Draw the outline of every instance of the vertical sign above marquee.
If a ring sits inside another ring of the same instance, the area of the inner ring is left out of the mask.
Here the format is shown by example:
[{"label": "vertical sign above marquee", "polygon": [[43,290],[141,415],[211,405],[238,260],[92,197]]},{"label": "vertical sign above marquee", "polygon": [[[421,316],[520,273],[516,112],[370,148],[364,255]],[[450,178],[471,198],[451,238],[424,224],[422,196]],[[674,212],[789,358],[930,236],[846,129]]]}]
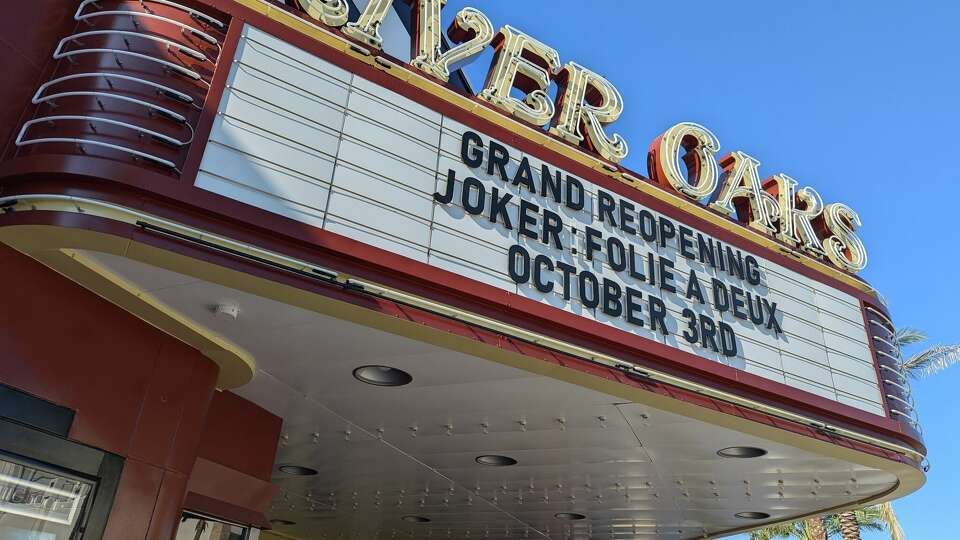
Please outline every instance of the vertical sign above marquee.
[{"label": "vertical sign above marquee", "polygon": [[[744,250],[729,246],[676,219],[669,218],[514,148],[247,25],[242,38],[196,182],[197,186],[303,223],[336,233],[676,348],[868,411],[883,415],[881,396],[857,299]],[[699,251],[708,243],[724,256],[709,263]],[[558,193],[541,187],[545,169],[557,183]],[[703,302],[691,291],[690,276],[696,276]],[[635,256],[631,264],[620,258],[618,245]],[[517,171],[529,166],[530,181],[517,180]],[[653,223],[655,236],[646,238],[640,228]],[[464,205],[463,186],[466,180],[469,196]]]}]

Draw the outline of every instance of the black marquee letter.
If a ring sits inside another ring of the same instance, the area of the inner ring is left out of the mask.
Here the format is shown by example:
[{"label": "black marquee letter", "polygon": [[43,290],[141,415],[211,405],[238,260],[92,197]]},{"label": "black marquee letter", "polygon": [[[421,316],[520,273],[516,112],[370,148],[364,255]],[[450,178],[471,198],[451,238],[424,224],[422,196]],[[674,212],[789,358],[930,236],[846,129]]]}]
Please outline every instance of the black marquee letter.
[{"label": "black marquee letter", "polygon": [[622,290],[621,286],[616,282],[607,278],[603,278],[603,296],[602,311],[607,315],[613,317],[619,317],[623,312],[623,305],[621,300]]},{"label": "black marquee letter", "polygon": [[577,178],[567,175],[566,177],[565,204],[569,209],[577,211],[584,209],[585,200],[584,189],[582,184]]},{"label": "black marquee letter", "polygon": [[535,286],[538,291],[546,293],[552,291],[554,287],[554,284],[552,280],[548,281],[543,281],[542,268],[546,268],[550,272],[554,271],[554,266],[550,258],[545,255],[538,255],[534,258],[533,269],[533,281]]},{"label": "black marquee letter", "polygon": [[719,324],[722,350],[722,354],[727,357],[737,357],[738,351],[734,331],[730,325],[721,321]]},{"label": "black marquee letter", "polygon": [[483,161],[483,153],[481,149],[483,145],[483,140],[477,133],[470,131],[465,131],[462,137],[461,150],[461,158],[464,164],[472,168],[479,167]]},{"label": "black marquee letter", "polygon": [[[462,205],[466,212],[473,215],[477,215],[482,214],[486,205],[485,202],[486,192],[482,183],[477,179],[473,177],[469,177],[464,180],[462,190],[461,199]],[[477,200],[475,204],[470,201],[470,197],[471,189],[477,193]]]},{"label": "black marquee letter", "polygon": [[[599,304],[600,300],[599,283],[597,277],[592,273],[586,270],[579,272],[578,280],[580,299],[582,304],[589,309],[595,309]],[[592,296],[588,299],[588,289]]]},{"label": "black marquee letter", "polygon": [[[530,280],[530,256],[528,251],[521,246],[515,244],[510,247],[508,254],[508,271],[511,278],[515,283],[522,284]],[[520,268],[518,272],[518,261],[520,264]]]},{"label": "black marquee letter", "polygon": [[449,169],[447,177],[447,185],[443,194],[436,192],[433,195],[434,200],[442,204],[448,204],[452,201],[453,197],[456,180],[456,174],[453,169]]}]

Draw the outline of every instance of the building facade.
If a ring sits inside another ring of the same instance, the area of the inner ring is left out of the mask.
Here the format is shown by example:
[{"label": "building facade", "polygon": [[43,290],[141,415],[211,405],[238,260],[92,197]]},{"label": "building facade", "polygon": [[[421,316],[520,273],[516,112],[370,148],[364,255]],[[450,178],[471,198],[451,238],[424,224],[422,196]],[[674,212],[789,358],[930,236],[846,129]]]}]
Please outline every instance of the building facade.
[{"label": "building facade", "polygon": [[[614,133],[623,102],[611,82],[528,35],[471,8],[447,14],[439,1],[39,0],[28,9],[10,10],[0,33],[6,80],[0,101],[0,268],[7,286],[0,318],[0,538],[39,540],[97,539],[704,538],[901,497],[923,485],[925,449],[893,336],[894,326],[879,294],[854,274],[867,263],[856,213],[781,174],[761,180],[755,160],[741,151],[719,156],[717,138],[704,126],[679,122],[651,144],[646,175],[620,166],[630,143]],[[493,49],[488,80],[472,84],[458,67]]]}]

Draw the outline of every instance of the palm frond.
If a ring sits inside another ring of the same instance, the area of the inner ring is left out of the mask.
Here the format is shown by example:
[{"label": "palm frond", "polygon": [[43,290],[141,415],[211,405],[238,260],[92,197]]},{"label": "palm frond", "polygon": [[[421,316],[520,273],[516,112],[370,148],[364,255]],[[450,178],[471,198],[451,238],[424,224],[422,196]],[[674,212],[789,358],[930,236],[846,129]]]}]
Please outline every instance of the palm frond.
[{"label": "palm frond", "polygon": [[909,327],[902,328],[897,328],[894,337],[894,342],[902,347],[903,346],[921,342],[927,340],[927,335],[921,331],[917,329]]},{"label": "palm frond", "polygon": [[827,538],[832,538],[835,536],[840,534],[840,527],[839,516],[836,514],[832,514],[825,517],[824,522]]},{"label": "palm frond", "polygon": [[877,522],[860,522],[859,525],[861,531],[882,531],[886,530],[885,525]]},{"label": "palm frond", "polygon": [[890,503],[885,503],[878,505],[880,512],[880,518],[884,523],[891,536],[891,540],[905,540],[905,534],[899,521]]},{"label": "palm frond", "polygon": [[912,356],[902,364],[903,370],[912,377],[917,378],[923,376],[935,374],[960,361],[960,345],[936,345]]},{"label": "palm frond", "polygon": [[[888,502],[882,504],[867,507],[853,511],[861,530],[879,531],[884,530],[889,531],[891,540],[905,540],[905,534],[891,506]],[[828,539],[841,534],[841,526],[839,514],[827,515],[825,521]]]},{"label": "palm frond", "polygon": [[750,532],[750,540],[771,540],[779,538],[794,538],[803,540],[806,536],[801,524],[798,522],[787,523],[769,526]]}]

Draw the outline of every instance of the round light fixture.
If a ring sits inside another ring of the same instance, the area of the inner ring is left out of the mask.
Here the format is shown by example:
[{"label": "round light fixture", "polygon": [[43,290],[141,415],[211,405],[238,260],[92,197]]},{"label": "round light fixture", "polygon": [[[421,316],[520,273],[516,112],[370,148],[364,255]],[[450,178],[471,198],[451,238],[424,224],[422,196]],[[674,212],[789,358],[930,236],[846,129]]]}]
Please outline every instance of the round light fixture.
[{"label": "round light fixture", "polygon": [[431,519],[422,516],[412,515],[406,515],[401,517],[402,520],[406,522],[417,523],[426,523],[431,521]]},{"label": "round light fixture", "polygon": [[516,459],[507,456],[499,455],[483,455],[476,457],[475,461],[479,464],[489,466],[511,466],[518,463]]},{"label": "round light fixture", "polygon": [[569,512],[559,512],[561,513],[556,513],[554,517],[558,519],[565,520],[582,520],[586,518],[584,514]]},{"label": "round light fixture", "polygon": [[408,384],[414,379],[409,373],[392,367],[379,365],[365,365],[357,368],[353,370],[353,376],[358,380],[365,383],[378,386],[400,386]]},{"label": "round light fixture", "polygon": [[755,512],[750,511],[746,512],[740,512],[735,514],[735,517],[743,519],[760,520],[769,518],[770,514],[763,512]]},{"label": "round light fixture", "polygon": [[289,526],[294,525],[297,523],[296,522],[284,519],[271,519],[270,522],[271,524],[281,526]]},{"label": "round light fixture", "polygon": [[717,452],[718,456],[729,458],[739,458],[743,459],[750,458],[755,458],[763,456],[767,454],[767,451],[761,448],[741,446],[735,446],[722,449]]},{"label": "round light fixture", "polygon": [[296,465],[283,465],[278,468],[279,471],[289,475],[296,476],[313,476],[318,474],[318,471],[314,469],[302,466]]}]

